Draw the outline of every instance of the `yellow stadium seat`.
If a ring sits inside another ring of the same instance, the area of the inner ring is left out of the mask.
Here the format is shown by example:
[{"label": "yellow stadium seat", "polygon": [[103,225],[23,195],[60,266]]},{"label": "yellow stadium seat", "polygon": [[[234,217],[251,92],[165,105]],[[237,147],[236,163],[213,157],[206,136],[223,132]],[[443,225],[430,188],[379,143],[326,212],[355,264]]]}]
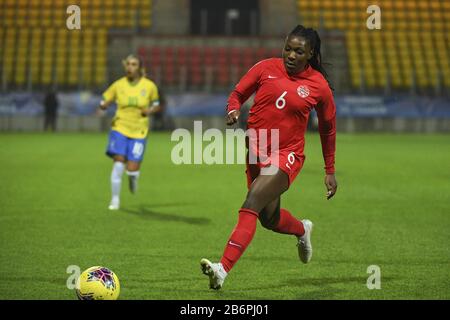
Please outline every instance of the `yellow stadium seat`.
[{"label": "yellow stadium seat", "polygon": [[415,78],[416,84],[420,87],[428,87],[430,84],[427,73],[424,70],[424,72],[417,70],[415,70]]},{"label": "yellow stadium seat", "polygon": [[365,79],[367,86],[367,87],[371,88],[376,87],[376,80],[375,75],[371,74],[369,75],[367,75]]},{"label": "yellow stadium seat", "polygon": [[[118,0],[118,6],[125,7],[127,6],[128,2],[127,0]],[[298,1],[301,2],[301,0]]]},{"label": "yellow stadium seat", "polygon": [[68,74],[67,81],[69,85],[74,85],[78,83],[80,70],[79,66],[80,50],[81,46],[80,45],[80,38],[81,32],[77,30],[75,31],[70,31],[69,36],[69,42],[70,40],[69,47],[70,49],[68,59]]},{"label": "yellow stadium seat", "polygon": [[392,1],[393,9],[396,11],[405,11],[406,9],[406,1],[402,0]]},{"label": "yellow stadium seat", "polygon": [[408,10],[406,14],[407,14],[407,19],[411,22],[415,22],[419,23],[419,12],[415,10]]},{"label": "yellow stadium seat", "polygon": [[407,87],[411,87],[413,83],[413,75],[412,71],[405,71],[403,74],[403,86]]},{"label": "yellow stadium seat", "polygon": [[4,19],[3,23],[5,27],[10,27],[14,26],[15,14],[15,9],[10,7],[5,10],[3,19]]},{"label": "yellow stadium seat", "polygon": [[66,64],[67,58],[66,60],[67,50],[67,36],[68,30],[60,29],[57,34],[56,45],[57,50],[56,53],[56,64],[55,81],[59,84],[66,84]]},{"label": "yellow stadium seat", "polygon": [[444,70],[444,74],[443,78],[444,84],[446,87],[450,87],[450,69],[446,69],[448,70]]},{"label": "yellow stadium seat", "polygon": [[334,2],[335,8],[336,10],[341,11],[345,11],[346,9],[346,1],[344,0],[335,0]]},{"label": "yellow stadium seat", "polygon": [[40,2],[43,7],[51,8],[53,6],[54,2],[53,0],[44,0],[40,1]]},{"label": "yellow stadium seat", "polygon": [[444,16],[442,11],[438,10],[434,10],[430,12],[430,15],[433,22],[439,22],[443,20],[443,16]]},{"label": "yellow stadium seat", "polygon": [[5,32],[5,29],[4,29],[0,27],[0,60],[3,56],[3,51],[4,47],[3,42],[3,36]]},{"label": "yellow stadium seat", "polygon": [[114,24],[114,9],[107,9],[103,10],[103,22],[102,24],[107,27],[112,27]]},{"label": "yellow stadium seat", "polygon": [[385,59],[383,50],[380,48],[374,50],[374,54],[375,62],[377,66],[377,68],[383,68],[385,65]]},{"label": "yellow stadium seat", "polygon": [[385,87],[387,83],[387,74],[386,70],[377,70],[376,86],[379,87]]},{"label": "yellow stadium seat", "polygon": [[[372,1],[374,2],[369,4],[375,4],[379,5],[382,11],[395,11],[394,7],[394,1],[386,0],[382,0],[384,1]],[[369,3],[370,2],[367,2],[367,6]]]},{"label": "yellow stadium seat", "polygon": [[449,67],[450,63],[449,62],[448,54],[444,52],[440,51],[437,52],[438,60],[438,66],[439,64],[440,68],[444,68],[444,69]]},{"label": "yellow stadium seat", "polygon": [[117,5],[116,1],[109,0],[111,1],[105,1],[103,6],[105,7],[103,8],[113,9],[114,11],[117,7]]},{"label": "yellow stadium seat", "polygon": [[16,41],[16,29],[14,28],[8,28],[6,31],[4,48],[3,70],[4,76],[7,82],[8,82],[12,81],[13,73],[12,75],[13,70],[14,54],[15,54],[14,49]]},{"label": "yellow stadium seat", "polygon": [[29,34],[29,30],[26,28],[21,28],[19,34],[17,53],[15,56],[15,62],[16,66],[15,73],[15,82],[20,85],[24,84],[26,77],[26,65],[28,53]]},{"label": "yellow stadium seat", "polygon": [[302,0],[303,2],[307,2],[311,10],[320,10],[320,1],[308,1]]},{"label": "yellow stadium seat", "polygon": [[101,29],[96,32],[96,40],[95,63],[94,61],[95,69],[95,82],[97,85],[101,85],[105,83],[106,69],[106,55],[107,37],[107,33],[105,29]]},{"label": "yellow stadium seat", "polygon": [[347,15],[347,19],[350,21],[354,21],[359,19],[359,15],[358,12],[357,12],[353,10],[346,12]]},{"label": "yellow stadium seat", "polygon": [[[394,13],[392,14],[394,15],[396,20],[403,20],[407,19],[407,16],[408,12],[403,8],[396,8]],[[386,17],[387,12],[382,12],[382,17]],[[400,4],[403,1],[397,1],[396,3]]]},{"label": "yellow stadium seat", "polygon": [[[444,19],[439,20],[435,19],[434,23],[433,21],[433,26],[432,28],[433,30],[446,32],[446,22],[444,22]],[[450,27],[449,25],[448,31],[450,31]]]},{"label": "yellow stadium seat", "polygon": [[408,26],[409,30],[414,32],[421,31],[421,23],[418,21],[414,19],[410,19],[409,24]]},{"label": "yellow stadium seat", "polygon": [[361,86],[361,78],[359,74],[352,74],[351,79],[352,86],[358,88]]},{"label": "yellow stadium seat", "polygon": [[139,16],[140,23],[139,23],[141,27],[143,27],[147,28],[151,26],[151,10],[143,10],[139,12],[140,18]]},{"label": "yellow stadium seat", "polygon": [[350,10],[355,10],[359,11],[361,8],[361,1],[359,0],[349,0],[347,1],[346,2],[346,8]]},{"label": "yellow stadium seat", "polygon": [[86,22],[86,27],[97,27],[101,25],[102,23],[102,19],[101,15],[102,13],[100,8],[98,8],[92,7],[85,15],[84,20],[82,20]]},{"label": "yellow stadium seat", "polygon": [[400,75],[396,74],[394,74],[391,79],[391,83],[393,87],[398,88],[402,87],[404,83],[403,80]]},{"label": "yellow stadium seat", "polygon": [[42,64],[41,83],[46,85],[52,82],[53,58],[55,46],[55,29],[50,28],[45,30],[43,47]]},{"label": "yellow stadium seat", "polygon": [[418,17],[420,21],[424,23],[425,22],[431,22],[431,15],[429,11],[427,10],[422,10],[418,11]]},{"label": "yellow stadium seat", "polygon": [[[69,15],[65,12],[68,6],[68,4],[61,1],[62,0],[57,0],[59,1],[56,1],[52,9],[53,13],[52,18],[52,26],[59,28],[66,28],[66,21]],[[82,10],[84,9],[80,8],[81,12],[81,24],[83,27],[86,20],[83,14],[88,10]],[[80,2],[74,1],[73,4],[77,4]],[[73,2],[69,2],[70,5]]]},{"label": "yellow stadium seat", "polygon": [[137,7],[139,3],[139,1],[137,0],[129,0],[128,3],[129,6],[133,9],[137,8]]},{"label": "yellow stadium seat", "polygon": [[431,11],[438,11],[442,10],[441,5],[441,1],[437,0],[429,0],[429,7]]},{"label": "yellow stadium seat", "polygon": [[130,26],[130,22],[128,18],[127,17],[127,13],[125,9],[119,7],[116,12],[116,22],[117,26],[122,27],[126,27]]},{"label": "yellow stadium seat", "polygon": [[304,12],[310,11],[311,9],[307,1],[297,0],[298,14],[301,15],[303,11]]},{"label": "yellow stadium seat", "polygon": [[436,86],[440,80],[439,77],[439,75],[436,69],[428,69],[429,81],[430,86]]},{"label": "yellow stadium seat", "polygon": [[20,27],[18,28],[23,27],[27,25],[27,10],[24,8],[18,8],[17,12],[16,10],[15,21],[15,26]]},{"label": "yellow stadium seat", "polygon": [[30,79],[33,84],[39,83],[40,67],[41,56],[42,32],[40,28],[34,28],[32,32],[30,48],[31,48],[30,64],[29,68],[29,72],[31,79]]},{"label": "yellow stadium seat", "polygon": [[415,11],[417,10],[417,6],[415,1],[406,1],[405,3],[405,7],[408,12],[411,11]]},{"label": "yellow stadium seat", "polygon": [[363,20],[363,21],[359,19],[352,19],[347,22],[348,28],[350,30],[361,30],[366,28],[366,20]]},{"label": "yellow stadium seat", "polygon": [[27,25],[30,27],[35,27],[39,25],[40,23],[40,13],[39,9],[35,8],[31,8],[29,9],[28,10],[28,16]]},{"label": "yellow stadium seat", "polygon": [[320,2],[321,9],[329,10],[333,10],[334,5],[334,1],[332,0],[323,0],[318,2]]},{"label": "yellow stadium seat", "polygon": [[100,63],[96,64],[95,79],[95,83],[98,85],[103,85],[105,82],[106,77],[105,73],[106,73],[105,63],[99,64]]},{"label": "yellow stadium seat", "polygon": [[347,22],[349,21],[345,18],[343,19],[338,19],[336,22],[336,28],[340,30],[346,30],[348,26]]},{"label": "yellow stadium seat", "polygon": [[81,9],[81,6],[85,0],[79,0],[75,1],[71,0],[54,0],[52,7],[55,9],[64,9],[64,13],[65,11],[65,9],[70,5],[74,4],[80,6]]},{"label": "yellow stadium seat", "polygon": [[93,35],[94,35],[92,30],[88,29],[83,31],[83,43],[82,66],[82,70],[83,82],[88,85],[91,84],[92,76],[92,69],[93,41]]}]

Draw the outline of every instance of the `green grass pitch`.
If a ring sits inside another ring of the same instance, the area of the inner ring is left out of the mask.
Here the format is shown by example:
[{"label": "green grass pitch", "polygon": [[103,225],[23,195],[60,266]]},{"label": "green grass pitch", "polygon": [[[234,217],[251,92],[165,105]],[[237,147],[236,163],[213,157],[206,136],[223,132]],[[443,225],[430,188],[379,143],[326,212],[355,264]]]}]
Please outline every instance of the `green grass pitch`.
[{"label": "green grass pitch", "polygon": [[[282,205],[299,217],[311,219],[315,224],[313,236],[314,255],[310,264],[304,266],[298,260],[294,237],[267,231],[259,225],[254,240],[228,277],[222,290],[218,292],[209,290],[207,278],[201,274],[199,264],[200,258],[219,259],[227,239],[237,219],[237,212],[244,199],[246,191],[244,165],[174,165],[169,158],[173,144],[168,133],[150,135],[137,195],[131,195],[124,179],[122,191],[122,209],[116,213],[107,210],[110,194],[109,179],[112,163],[104,154],[107,138],[106,134],[0,134],[0,299],[76,299],[76,293],[66,288],[68,265],[78,265],[83,269],[96,265],[104,265],[116,272],[121,282],[121,299],[450,299],[450,135],[338,134],[337,151],[337,176],[339,187],[336,197],[330,201],[325,200],[324,176],[319,139],[314,133],[307,136],[306,163],[296,181],[282,198]],[[369,265],[379,265],[381,272],[381,289],[369,290],[366,285]]]}]

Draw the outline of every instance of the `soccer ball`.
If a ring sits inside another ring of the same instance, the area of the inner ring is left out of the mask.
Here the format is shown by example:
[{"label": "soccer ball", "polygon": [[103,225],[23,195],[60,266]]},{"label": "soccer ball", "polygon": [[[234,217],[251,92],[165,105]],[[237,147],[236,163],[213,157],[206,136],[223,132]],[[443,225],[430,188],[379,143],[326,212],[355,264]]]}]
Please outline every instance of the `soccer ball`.
[{"label": "soccer ball", "polygon": [[79,299],[82,300],[115,300],[118,298],[120,291],[120,285],[119,280],[115,273],[107,268],[99,266],[94,266],[84,271],[78,279],[76,292]]}]

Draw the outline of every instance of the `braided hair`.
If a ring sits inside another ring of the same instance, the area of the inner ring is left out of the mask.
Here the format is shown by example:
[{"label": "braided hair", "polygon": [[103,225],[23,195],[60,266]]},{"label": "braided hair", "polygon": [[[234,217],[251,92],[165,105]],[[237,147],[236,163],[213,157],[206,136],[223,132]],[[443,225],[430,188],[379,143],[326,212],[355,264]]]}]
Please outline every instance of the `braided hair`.
[{"label": "braided hair", "polygon": [[328,75],[325,69],[322,62],[321,49],[321,40],[316,30],[312,28],[307,28],[302,25],[298,25],[288,34],[288,38],[292,36],[303,37],[307,41],[308,41],[313,51],[312,57],[308,61],[311,67],[321,73],[328,83],[331,89],[333,89],[329,80]]}]

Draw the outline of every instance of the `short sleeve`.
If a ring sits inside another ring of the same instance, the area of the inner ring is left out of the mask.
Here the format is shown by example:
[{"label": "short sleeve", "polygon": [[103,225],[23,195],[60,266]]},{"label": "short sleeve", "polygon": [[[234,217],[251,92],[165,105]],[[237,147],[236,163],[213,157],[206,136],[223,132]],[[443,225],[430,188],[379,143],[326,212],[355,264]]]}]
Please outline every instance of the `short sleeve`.
[{"label": "short sleeve", "polygon": [[158,106],[159,104],[159,94],[157,86],[152,82],[151,85],[151,87],[149,101],[150,106]]},{"label": "short sleeve", "polygon": [[104,92],[102,96],[104,101],[110,102],[115,100],[116,98],[117,85],[117,81],[115,82],[109,86],[109,88],[105,91]]}]

